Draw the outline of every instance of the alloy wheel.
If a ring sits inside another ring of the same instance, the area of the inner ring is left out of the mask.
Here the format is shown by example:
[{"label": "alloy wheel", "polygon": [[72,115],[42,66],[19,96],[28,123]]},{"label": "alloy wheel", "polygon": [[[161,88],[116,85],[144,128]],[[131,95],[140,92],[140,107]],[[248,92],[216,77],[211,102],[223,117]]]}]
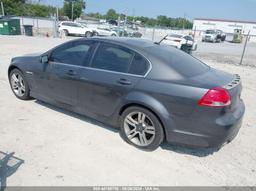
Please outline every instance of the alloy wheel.
[{"label": "alloy wheel", "polygon": [[156,131],[155,127],[152,121],[149,116],[142,112],[132,112],[125,117],[124,124],[124,130],[126,135],[131,142],[138,146],[142,146],[144,147],[149,145],[153,142],[155,137]]},{"label": "alloy wheel", "polygon": [[11,82],[12,88],[15,94],[19,97],[21,97],[25,95],[25,93],[26,89],[24,80],[22,76],[18,73],[13,73],[11,77]]}]

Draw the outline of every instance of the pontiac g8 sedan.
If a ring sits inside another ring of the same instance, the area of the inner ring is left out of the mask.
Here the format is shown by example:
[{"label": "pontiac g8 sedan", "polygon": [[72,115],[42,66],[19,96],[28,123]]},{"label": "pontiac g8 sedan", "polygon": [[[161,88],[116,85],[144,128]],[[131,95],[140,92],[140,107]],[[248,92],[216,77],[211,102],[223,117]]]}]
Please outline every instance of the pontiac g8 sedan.
[{"label": "pontiac g8 sedan", "polygon": [[131,145],[144,150],[155,150],[163,141],[195,147],[213,147],[220,148],[224,143],[229,142],[236,136],[240,128],[245,109],[241,96],[242,87],[239,75],[234,75],[217,70],[210,67],[193,57],[175,48],[161,45],[145,40],[125,38],[81,38],[60,45],[42,54],[28,55],[12,58],[8,73],[11,88],[17,98],[24,100],[34,98],[65,109],[90,117],[118,128],[123,139]]}]

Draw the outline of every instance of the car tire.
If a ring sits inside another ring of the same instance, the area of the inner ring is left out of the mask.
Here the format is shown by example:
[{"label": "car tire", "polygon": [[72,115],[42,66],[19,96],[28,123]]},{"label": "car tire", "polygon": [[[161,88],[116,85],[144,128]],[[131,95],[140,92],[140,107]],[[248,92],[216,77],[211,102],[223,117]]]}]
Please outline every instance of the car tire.
[{"label": "car tire", "polygon": [[128,143],[142,150],[147,151],[153,151],[157,149],[163,141],[164,137],[164,132],[161,123],[155,114],[154,114],[150,111],[149,110],[142,107],[133,106],[128,108],[122,113],[122,114],[120,118],[120,130],[119,132],[121,137]]},{"label": "car tire", "polygon": [[87,38],[92,37],[92,33],[88,31],[85,33],[85,37]]},{"label": "car tire", "polygon": [[99,33],[98,32],[94,32],[93,36],[99,36]]},{"label": "car tire", "polygon": [[114,34],[111,34],[112,37],[116,37],[118,35]]},{"label": "car tire", "polygon": [[63,33],[65,36],[69,36],[69,32],[65,29],[64,28]]},{"label": "car tire", "polygon": [[9,77],[9,82],[11,86],[11,88],[13,92],[16,97],[22,100],[28,100],[33,99],[30,96],[30,91],[29,86],[25,77],[22,72],[18,69],[14,69],[10,72]]}]

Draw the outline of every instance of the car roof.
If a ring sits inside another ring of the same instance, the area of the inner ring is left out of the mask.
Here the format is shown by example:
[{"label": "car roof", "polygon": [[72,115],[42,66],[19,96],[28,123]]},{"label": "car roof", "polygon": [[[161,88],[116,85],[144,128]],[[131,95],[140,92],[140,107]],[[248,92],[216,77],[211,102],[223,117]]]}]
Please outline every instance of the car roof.
[{"label": "car roof", "polygon": [[117,43],[123,45],[129,46],[131,48],[140,49],[138,50],[143,50],[144,48],[154,46],[154,42],[149,40],[143,39],[134,38],[120,37],[94,37],[90,39],[93,39],[101,41],[113,43]]}]

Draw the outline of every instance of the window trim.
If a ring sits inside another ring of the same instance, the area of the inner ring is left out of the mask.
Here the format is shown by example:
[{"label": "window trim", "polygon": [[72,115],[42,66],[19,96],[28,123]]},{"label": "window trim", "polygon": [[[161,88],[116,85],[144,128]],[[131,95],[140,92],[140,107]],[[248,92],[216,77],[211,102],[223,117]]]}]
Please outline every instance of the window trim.
[{"label": "window trim", "polygon": [[[93,39],[84,39],[82,40],[88,42],[92,41],[95,42],[95,47],[91,54],[91,57],[87,67],[83,65],[84,66],[73,65],[62,63],[57,63],[59,64],[76,67],[78,68],[82,68],[92,70],[101,71],[110,73],[121,74],[128,76],[140,77],[141,78],[146,78],[147,76],[151,71],[153,66],[152,67],[152,62],[143,54],[136,50],[120,43],[116,42],[111,42],[103,40]],[[139,75],[127,73],[117,72],[108,70],[93,68],[92,69],[91,64],[96,52],[97,52],[99,46],[101,42],[105,42],[116,45],[120,45],[121,46],[129,49],[142,56],[148,62],[149,66],[148,71],[144,74],[146,75]],[[50,58],[54,50],[55,50],[60,47],[64,45],[65,43],[60,45],[52,49],[46,53],[49,57]],[[66,43],[70,43],[71,41],[67,42]],[[57,62],[52,62],[55,63]]]}]

